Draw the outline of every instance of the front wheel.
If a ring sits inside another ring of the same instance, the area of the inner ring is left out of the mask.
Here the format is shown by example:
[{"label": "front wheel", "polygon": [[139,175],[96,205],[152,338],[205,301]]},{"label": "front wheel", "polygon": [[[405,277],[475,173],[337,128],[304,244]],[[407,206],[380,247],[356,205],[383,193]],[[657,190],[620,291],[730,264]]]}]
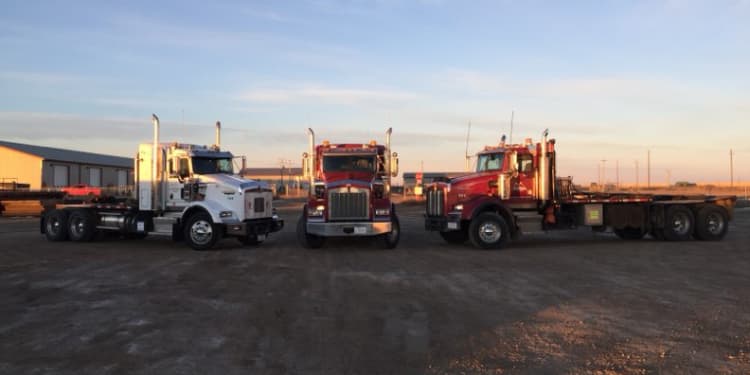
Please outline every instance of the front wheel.
[{"label": "front wheel", "polygon": [[510,236],[510,231],[506,220],[499,214],[492,212],[486,212],[480,214],[471,221],[469,228],[469,239],[475,247],[485,249],[500,249],[506,244]]},{"label": "front wheel", "polygon": [[400,239],[400,223],[397,216],[394,213],[391,218],[391,232],[387,233],[383,235],[383,245],[385,249],[393,249],[397,246]]},{"label": "front wheel", "polygon": [[209,214],[204,212],[199,212],[189,217],[186,223],[184,237],[189,246],[195,250],[199,250],[199,251],[211,249],[218,240],[220,235],[216,229]]},{"label": "front wheel", "polygon": [[303,210],[303,214],[297,222],[296,233],[299,244],[303,247],[307,249],[316,249],[320,248],[324,245],[325,241],[325,237],[321,237],[316,235],[312,235],[307,233],[306,226],[307,219],[306,218],[306,206]]}]

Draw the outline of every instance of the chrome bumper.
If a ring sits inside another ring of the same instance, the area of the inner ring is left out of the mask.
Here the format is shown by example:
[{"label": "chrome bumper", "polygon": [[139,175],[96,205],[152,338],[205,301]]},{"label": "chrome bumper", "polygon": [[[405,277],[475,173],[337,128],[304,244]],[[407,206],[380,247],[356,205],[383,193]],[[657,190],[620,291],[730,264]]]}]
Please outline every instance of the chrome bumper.
[{"label": "chrome bumper", "polygon": [[307,221],[307,233],[314,235],[326,237],[341,236],[372,236],[389,233],[391,232],[391,222],[311,222]]}]

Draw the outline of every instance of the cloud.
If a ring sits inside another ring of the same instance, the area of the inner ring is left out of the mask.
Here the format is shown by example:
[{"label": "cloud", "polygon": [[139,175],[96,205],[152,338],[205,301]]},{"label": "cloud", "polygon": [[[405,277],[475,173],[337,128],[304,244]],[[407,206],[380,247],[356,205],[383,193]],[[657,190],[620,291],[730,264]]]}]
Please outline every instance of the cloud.
[{"label": "cloud", "polygon": [[306,87],[278,89],[270,88],[259,88],[246,91],[238,95],[239,100],[251,102],[280,103],[289,102],[308,101],[310,100],[328,103],[337,103],[348,104],[368,102],[402,102],[415,99],[419,96],[410,92],[391,90],[336,88],[321,86],[308,86]]}]

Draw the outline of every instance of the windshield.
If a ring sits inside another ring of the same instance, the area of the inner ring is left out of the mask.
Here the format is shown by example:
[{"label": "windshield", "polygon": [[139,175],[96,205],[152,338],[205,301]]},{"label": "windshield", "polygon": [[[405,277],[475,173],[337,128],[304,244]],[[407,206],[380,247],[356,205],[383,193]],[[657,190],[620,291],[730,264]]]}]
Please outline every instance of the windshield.
[{"label": "windshield", "polygon": [[375,159],[374,155],[339,155],[335,156],[323,156],[323,170],[327,172],[348,171],[358,171],[375,172]]},{"label": "windshield", "polygon": [[193,173],[200,174],[233,174],[233,169],[232,160],[227,158],[208,158],[192,157]]},{"label": "windshield", "polygon": [[482,154],[478,156],[477,167],[477,172],[480,172],[494,170],[501,170],[503,166],[504,153],[494,153],[490,154]]}]

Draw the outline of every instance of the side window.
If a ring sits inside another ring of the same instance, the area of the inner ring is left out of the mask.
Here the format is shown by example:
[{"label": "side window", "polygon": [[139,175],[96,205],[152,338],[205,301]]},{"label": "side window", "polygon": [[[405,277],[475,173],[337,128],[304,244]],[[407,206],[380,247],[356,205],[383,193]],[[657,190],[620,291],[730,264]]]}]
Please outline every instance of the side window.
[{"label": "side window", "polygon": [[522,173],[532,173],[533,171],[533,162],[532,155],[527,154],[523,154],[518,156],[518,170]]},{"label": "side window", "polygon": [[185,177],[189,176],[189,162],[187,158],[180,158],[179,161],[178,166],[179,170],[179,174],[181,177]]}]

